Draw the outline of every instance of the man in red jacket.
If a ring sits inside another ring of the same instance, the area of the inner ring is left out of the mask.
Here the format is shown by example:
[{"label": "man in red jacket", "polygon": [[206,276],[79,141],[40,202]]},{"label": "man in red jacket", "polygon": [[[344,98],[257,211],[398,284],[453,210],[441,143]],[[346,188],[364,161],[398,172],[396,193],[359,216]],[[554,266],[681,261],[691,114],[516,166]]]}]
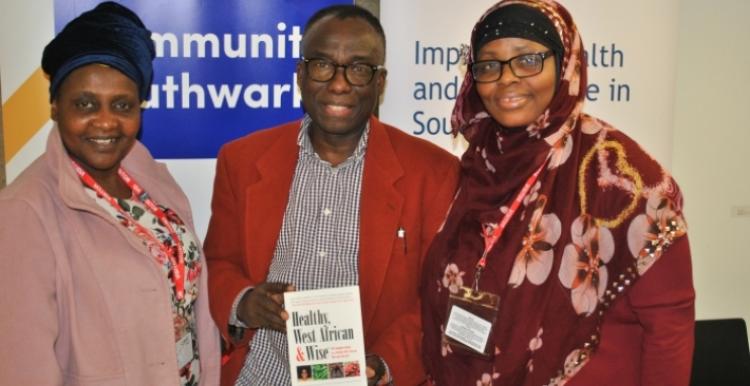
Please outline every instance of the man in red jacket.
[{"label": "man in red jacket", "polygon": [[458,159],[438,147],[378,121],[373,114],[385,86],[385,37],[379,21],[363,8],[347,5],[323,8],[308,21],[302,41],[302,57],[296,69],[306,116],[300,120],[249,135],[225,145],[219,153],[209,229],[205,247],[209,272],[209,286],[212,315],[234,349],[221,377],[224,385],[281,385],[290,383],[284,327],[288,316],[281,306],[283,291],[359,285],[370,382],[384,384],[394,380],[401,385],[417,385],[426,379],[420,355],[421,328],[418,287],[423,257],[453,198],[458,177]]}]

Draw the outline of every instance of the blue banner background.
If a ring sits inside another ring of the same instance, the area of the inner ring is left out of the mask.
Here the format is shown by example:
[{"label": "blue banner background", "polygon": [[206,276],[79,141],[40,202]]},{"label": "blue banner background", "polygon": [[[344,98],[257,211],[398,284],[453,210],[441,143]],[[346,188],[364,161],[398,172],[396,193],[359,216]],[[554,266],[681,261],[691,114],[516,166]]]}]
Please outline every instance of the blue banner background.
[{"label": "blue banner background", "polygon": [[[295,105],[296,86],[294,73],[298,56],[295,52],[295,27],[300,37],[306,20],[317,10],[327,5],[353,2],[329,0],[284,0],[262,1],[234,0],[211,1],[207,0],[124,0],[119,2],[135,11],[154,34],[174,36],[177,42],[177,57],[171,57],[171,46],[166,43],[160,56],[157,41],[157,57],[154,63],[154,81],[149,106],[144,113],[142,140],[156,158],[214,158],[222,144],[251,132],[298,118],[303,114],[301,108]],[[70,19],[98,4],[98,0],[55,0],[55,29],[58,33]],[[198,57],[197,44],[192,43],[189,58],[184,47],[183,34],[215,35],[218,39],[219,55],[213,58],[209,48],[204,57]],[[272,57],[266,58],[265,45],[260,43],[257,57],[253,57],[251,35],[268,34],[273,42]],[[230,107],[225,99],[216,106],[208,87],[237,96],[236,107]],[[204,108],[197,108],[198,92],[187,93],[182,80],[187,73],[191,90],[202,88],[205,104]],[[261,99],[260,90],[267,86],[268,107],[250,106]],[[280,92],[280,105],[274,108],[274,85],[286,86],[288,91]],[[226,47],[235,52],[241,46],[245,47],[245,57],[232,58],[227,55]],[[225,34],[231,35],[231,45],[225,46]],[[239,35],[245,35],[245,44],[239,44]],[[170,95],[174,99],[170,107],[167,103]],[[245,101],[244,94],[251,100],[249,106]],[[285,40],[283,45],[278,44],[280,36]],[[283,46],[283,58],[277,51]],[[183,93],[189,97],[186,104]]]}]

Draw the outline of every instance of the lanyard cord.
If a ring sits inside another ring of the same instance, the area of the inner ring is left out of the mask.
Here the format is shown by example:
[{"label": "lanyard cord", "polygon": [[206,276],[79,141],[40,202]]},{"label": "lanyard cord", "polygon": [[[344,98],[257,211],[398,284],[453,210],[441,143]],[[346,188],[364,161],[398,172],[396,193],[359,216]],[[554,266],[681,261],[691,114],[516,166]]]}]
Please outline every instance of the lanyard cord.
[{"label": "lanyard cord", "polygon": [[504,215],[499,224],[495,227],[484,226],[482,230],[482,235],[485,247],[483,253],[476,265],[473,289],[475,293],[479,291],[479,281],[483,270],[487,264],[487,255],[501,237],[507,225],[520,206],[522,202],[527,195],[532,186],[536,183],[541,172],[547,163],[547,158],[531,176],[526,181],[519,192],[516,196],[507,212]]},{"label": "lanyard cord", "polygon": [[71,160],[74,168],[83,183],[105,199],[109,204],[138,229],[137,234],[150,240],[158,245],[161,251],[166,255],[170,262],[172,275],[172,281],[175,287],[175,293],[178,300],[182,300],[184,296],[184,279],[185,267],[184,248],[182,243],[163,210],[159,208],[146,192],[121,167],[118,170],[118,175],[134,194],[160,222],[168,231],[176,248],[176,254],[166,245],[162,242],[148,229],[142,225],[120,206],[116,199],[106,192],[94,179],[91,175],[87,172],[75,161]]}]

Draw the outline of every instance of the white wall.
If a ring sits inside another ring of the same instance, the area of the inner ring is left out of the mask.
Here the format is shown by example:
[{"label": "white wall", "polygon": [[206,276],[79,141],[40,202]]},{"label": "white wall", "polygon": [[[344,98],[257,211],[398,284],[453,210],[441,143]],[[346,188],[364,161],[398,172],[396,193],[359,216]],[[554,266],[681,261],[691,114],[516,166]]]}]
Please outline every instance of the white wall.
[{"label": "white wall", "polygon": [[[742,317],[750,324],[750,250],[743,242],[750,242],[750,162],[747,158],[750,141],[750,125],[746,116],[750,106],[750,25],[745,17],[750,13],[750,0],[725,0],[714,2],[702,0],[682,0],[680,8],[677,78],[673,156],[673,173],[684,192],[692,251],[697,299],[697,315],[698,319]],[[744,216],[736,216],[737,207],[746,208]]]}]

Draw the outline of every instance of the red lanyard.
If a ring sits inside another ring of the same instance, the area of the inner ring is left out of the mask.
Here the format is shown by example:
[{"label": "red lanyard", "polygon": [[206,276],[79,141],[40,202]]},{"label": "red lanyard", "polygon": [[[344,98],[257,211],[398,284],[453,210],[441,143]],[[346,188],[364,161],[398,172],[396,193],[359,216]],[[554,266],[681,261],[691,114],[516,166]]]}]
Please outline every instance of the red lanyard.
[{"label": "red lanyard", "polygon": [[476,266],[474,285],[474,291],[478,293],[479,280],[482,270],[486,267],[487,261],[487,255],[501,237],[507,225],[520,206],[529,191],[538,179],[539,175],[547,163],[547,159],[527,180],[513,201],[510,207],[497,226],[493,228],[485,227],[482,231],[485,246],[484,251]]},{"label": "red lanyard", "polygon": [[175,287],[176,296],[179,301],[184,297],[184,280],[185,266],[184,251],[182,243],[163,210],[161,210],[142,188],[120,167],[118,171],[119,176],[138,198],[147,208],[167,229],[177,250],[176,255],[148,229],[132,218],[130,214],[123,210],[115,198],[110,195],[81,167],[75,161],[71,160],[74,168],[84,184],[94,190],[102,197],[106,200],[123,216],[135,226],[139,230],[136,234],[146,237],[151,241],[157,244],[161,250],[168,258],[172,266],[172,281]]}]

